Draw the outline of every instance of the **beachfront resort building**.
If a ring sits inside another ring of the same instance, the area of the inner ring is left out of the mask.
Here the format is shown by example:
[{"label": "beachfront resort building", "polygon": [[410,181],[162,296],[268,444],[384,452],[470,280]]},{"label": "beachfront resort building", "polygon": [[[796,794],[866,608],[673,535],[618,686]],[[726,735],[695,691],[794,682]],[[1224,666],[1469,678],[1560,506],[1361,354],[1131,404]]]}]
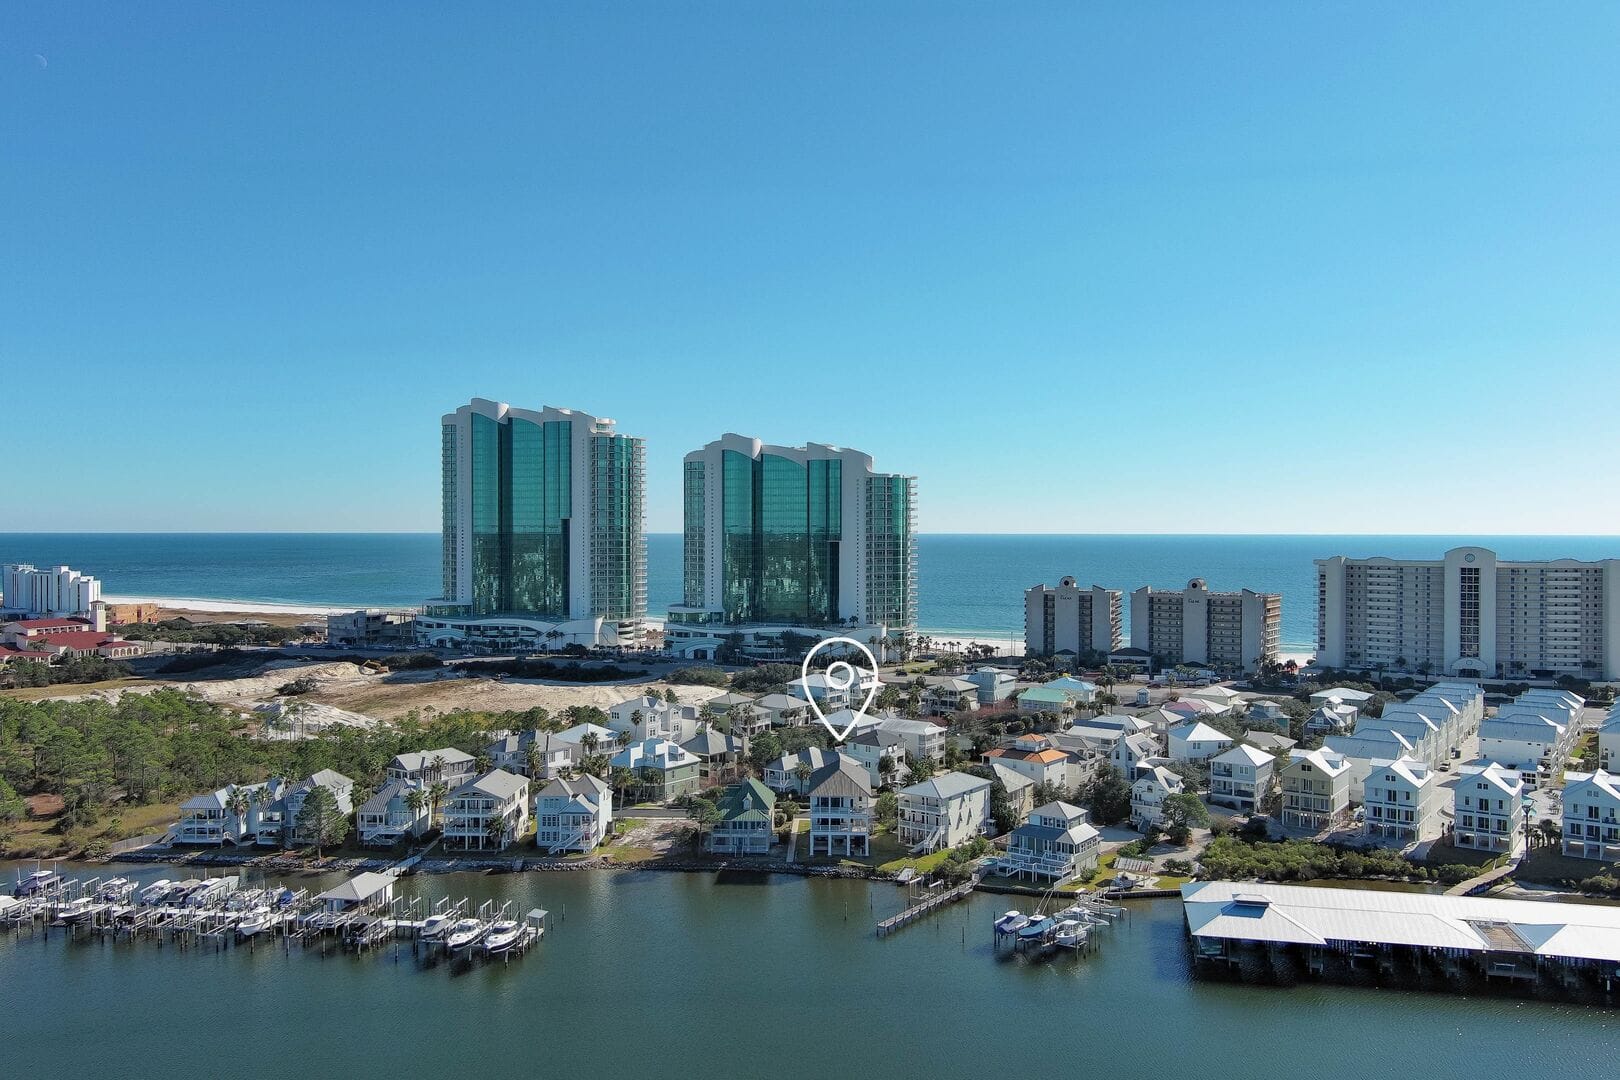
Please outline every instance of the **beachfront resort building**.
[{"label": "beachfront resort building", "polygon": [[1364,781],[1363,810],[1363,835],[1370,840],[1404,845],[1430,839],[1442,832],[1441,812],[1448,799],[1441,784],[1441,774],[1430,764],[1418,758],[1405,756],[1392,761],[1374,761]]},{"label": "beachfront resort building", "polygon": [[526,777],[497,768],[465,783],[451,794],[443,812],[443,843],[446,850],[499,851],[526,834],[530,817],[529,782]]},{"label": "beachfront resort building", "polygon": [[769,853],[774,835],[775,794],[757,780],[749,778],[728,787],[717,801],[719,819],[705,838],[704,845],[709,853],[725,855],[764,855]]},{"label": "beachfront resort building", "polygon": [[1520,844],[1526,813],[1523,803],[1524,782],[1518,771],[1495,762],[1464,766],[1453,790],[1453,846],[1502,853],[1516,852]]},{"label": "beachfront resort building", "polygon": [[812,443],[802,447],[777,446],[735,434],[729,434],[687,455],[683,464],[683,603],[670,609],[665,627],[665,647],[685,657],[710,660],[727,647],[764,659],[784,655],[783,634],[796,635],[801,643],[843,635],[871,646],[880,658],[896,638],[916,630],[916,478],[875,472],[872,457],[859,451]]},{"label": "beachfront resort building", "polygon": [[1349,815],[1351,762],[1345,757],[1328,749],[1302,750],[1290,750],[1288,762],[1278,771],[1281,794],[1281,823],[1286,828],[1318,832],[1341,824]]},{"label": "beachfront resort building", "polygon": [[1316,561],[1318,588],[1317,662],[1325,666],[1497,678],[1576,676],[1589,679],[1620,678],[1620,559],[1509,562],[1484,547],[1458,547],[1433,560],[1333,557]]},{"label": "beachfront resort building", "polygon": [[479,652],[529,651],[568,645],[631,645],[642,641],[646,611],[646,560],[643,524],[644,453],[643,440],[616,432],[613,421],[565,409],[525,410],[477,397],[441,419],[442,597],[428,601],[416,622],[416,638],[421,644],[459,646]]},{"label": "beachfront resort building", "polygon": [[1078,586],[1076,578],[1063,577],[1057,586],[1036,585],[1025,591],[1025,651],[1028,655],[1046,657],[1066,654],[1075,657],[1112,652],[1122,646],[1122,592],[1093,585],[1088,588]]},{"label": "beachfront resort building", "polygon": [[1011,831],[1006,854],[995,863],[997,869],[1006,876],[1038,882],[1060,884],[1095,869],[1098,860],[1101,838],[1099,833],[1089,822],[1086,810],[1062,801],[1053,801],[1034,809],[1026,822]]},{"label": "beachfront resort building", "polygon": [[950,771],[902,789],[898,794],[898,837],[902,845],[917,854],[956,846],[984,833],[990,820],[991,780],[958,772]]},{"label": "beachfront resort building", "polygon": [[612,829],[612,792],[603,781],[589,774],[554,778],[544,785],[535,797],[536,846],[551,855],[590,851],[605,841]]},{"label": "beachfront resort building", "polygon": [[0,568],[0,611],[12,619],[70,618],[88,623],[85,629],[106,631],[105,605],[101,598],[101,583],[97,578],[83,574],[64,565],[44,569],[28,564],[7,564]]},{"label": "beachfront resort building", "polygon": [[1279,655],[1281,595],[1244,589],[1237,592],[1212,592],[1203,578],[1193,578],[1183,590],[1159,590],[1142,586],[1131,594],[1131,646],[1147,651],[1161,666],[1198,665],[1249,672]]},{"label": "beachfront resort building", "polygon": [[1620,776],[1601,769],[1594,772],[1566,772],[1563,793],[1562,851],[1565,856],[1611,862],[1620,860]]}]

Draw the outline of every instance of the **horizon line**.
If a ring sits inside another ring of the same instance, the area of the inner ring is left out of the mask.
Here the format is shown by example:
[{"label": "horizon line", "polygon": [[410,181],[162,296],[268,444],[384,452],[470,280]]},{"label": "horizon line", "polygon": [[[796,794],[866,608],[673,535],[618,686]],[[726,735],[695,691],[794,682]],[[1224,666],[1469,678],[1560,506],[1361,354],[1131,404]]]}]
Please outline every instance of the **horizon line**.
[{"label": "horizon line", "polygon": [[[1040,537],[1063,538],[1075,537],[1224,538],[1301,538],[1332,537],[1449,538],[1472,537],[1495,539],[1620,539],[1620,533],[1351,532],[1065,532],[940,532],[919,530],[916,535],[934,537]],[[57,530],[0,530],[0,536],[394,536],[439,536],[437,530]],[[643,536],[683,536],[681,530],[647,530]]]}]

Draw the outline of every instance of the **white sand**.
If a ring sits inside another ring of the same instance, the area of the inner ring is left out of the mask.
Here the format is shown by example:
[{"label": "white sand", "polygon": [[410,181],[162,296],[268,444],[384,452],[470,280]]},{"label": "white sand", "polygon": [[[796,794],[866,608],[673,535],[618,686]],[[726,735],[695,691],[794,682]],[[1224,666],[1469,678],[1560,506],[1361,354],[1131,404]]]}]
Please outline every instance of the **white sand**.
[{"label": "white sand", "polygon": [[360,605],[328,606],[194,598],[113,596],[102,596],[107,604],[136,604],[157,606],[169,609],[205,612],[281,614],[286,615],[328,615],[348,613],[358,609]]}]

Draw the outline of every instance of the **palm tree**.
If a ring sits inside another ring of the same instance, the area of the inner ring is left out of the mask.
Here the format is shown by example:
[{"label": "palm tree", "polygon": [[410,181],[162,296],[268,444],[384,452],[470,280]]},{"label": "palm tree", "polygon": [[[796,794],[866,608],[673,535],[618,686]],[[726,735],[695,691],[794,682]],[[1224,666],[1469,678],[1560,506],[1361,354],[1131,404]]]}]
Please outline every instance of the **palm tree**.
[{"label": "palm tree", "polygon": [[615,737],[614,741],[617,748],[622,750],[628,747],[632,741],[632,734],[628,731],[619,731]]},{"label": "palm tree", "polygon": [[645,713],[639,708],[632,711],[630,719],[633,729],[638,730],[643,730],[643,726],[645,719]]},{"label": "palm tree", "polygon": [[525,751],[525,761],[526,775],[531,779],[537,778],[541,771],[541,764],[543,757],[538,738],[531,740]]},{"label": "palm tree", "polygon": [[621,809],[625,804],[627,797],[626,792],[636,781],[635,773],[630,769],[622,767],[614,767],[609,774],[608,781],[610,788],[619,794]]},{"label": "palm tree", "polygon": [[428,803],[428,796],[424,790],[418,787],[414,787],[406,793],[404,803],[411,814],[413,825],[421,810]]},{"label": "palm tree", "polygon": [[430,825],[438,823],[440,819],[440,808],[449,791],[449,785],[445,782],[441,780],[432,783],[428,790],[428,795],[431,806],[430,813]]},{"label": "palm tree", "polygon": [[226,809],[235,817],[239,831],[245,831],[247,814],[254,802],[253,797],[248,790],[240,786],[234,786],[226,801]]},{"label": "palm tree", "polygon": [[802,792],[806,789],[808,781],[814,770],[807,761],[800,760],[792,770],[797,782],[798,789]]},{"label": "palm tree", "polygon": [[587,756],[593,756],[599,742],[599,738],[594,731],[587,731],[585,735],[581,738],[580,743]]},{"label": "palm tree", "polygon": [[504,847],[508,829],[508,824],[503,813],[499,812],[493,812],[488,820],[485,833],[497,851]]}]

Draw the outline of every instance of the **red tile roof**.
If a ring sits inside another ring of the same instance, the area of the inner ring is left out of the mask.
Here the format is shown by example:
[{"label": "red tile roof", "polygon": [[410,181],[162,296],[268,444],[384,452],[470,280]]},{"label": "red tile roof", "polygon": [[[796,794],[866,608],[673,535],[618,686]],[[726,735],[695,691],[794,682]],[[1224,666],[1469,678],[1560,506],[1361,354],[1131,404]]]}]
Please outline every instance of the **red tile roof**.
[{"label": "red tile roof", "polygon": [[79,631],[39,635],[36,639],[54,647],[63,647],[80,650],[100,647],[115,641],[110,634],[94,631]]},{"label": "red tile roof", "polygon": [[0,644],[0,658],[25,658],[52,659],[52,653],[24,649],[8,644]]},{"label": "red tile roof", "polygon": [[26,629],[42,629],[59,628],[68,629],[89,627],[89,622],[85,620],[68,618],[66,619],[43,619],[19,620],[14,625]]}]

